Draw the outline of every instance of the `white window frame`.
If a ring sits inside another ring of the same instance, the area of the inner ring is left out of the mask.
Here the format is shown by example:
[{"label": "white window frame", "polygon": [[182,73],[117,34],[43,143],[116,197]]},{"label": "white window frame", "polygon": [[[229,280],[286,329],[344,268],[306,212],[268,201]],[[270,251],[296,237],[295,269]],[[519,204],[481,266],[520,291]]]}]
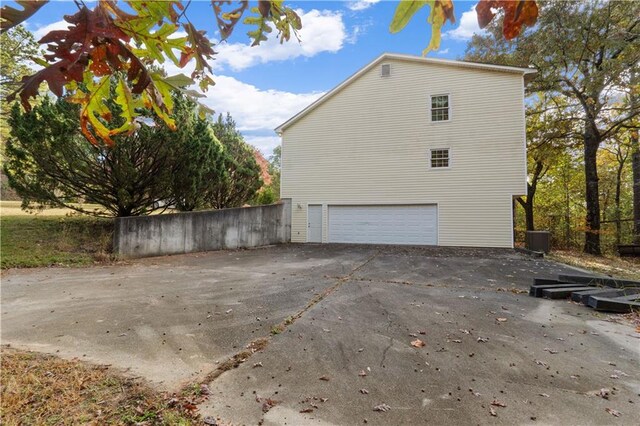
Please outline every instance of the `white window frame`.
[{"label": "white window frame", "polygon": [[[452,165],[452,152],[451,148],[447,147],[439,147],[437,148],[433,148],[429,149],[428,155],[428,159],[429,169],[434,170],[447,170],[451,169]],[[440,151],[442,150],[446,150],[448,154],[448,164],[445,168],[444,166],[438,167],[434,167],[432,164],[432,157],[433,151]]]},{"label": "white window frame", "polygon": [[[453,116],[452,114],[453,110],[452,105],[452,101],[450,93],[436,93],[438,94],[433,94],[429,96],[429,121],[434,124],[443,123],[447,123],[451,121]],[[433,111],[432,105],[434,96],[435,97],[440,96],[447,96],[448,100],[448,120],[440,120],[434,121],[432,113]]]}]

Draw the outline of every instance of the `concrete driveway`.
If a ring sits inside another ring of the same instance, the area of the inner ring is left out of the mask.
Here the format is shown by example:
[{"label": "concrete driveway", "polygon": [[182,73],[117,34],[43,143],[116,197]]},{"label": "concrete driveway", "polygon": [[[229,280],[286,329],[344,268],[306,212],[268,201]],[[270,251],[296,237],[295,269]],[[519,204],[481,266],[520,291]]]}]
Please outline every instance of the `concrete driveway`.
[{"label": "concrete driveway", "polygon": [[[640,416],[640,336],[630,326],[573,303],[530,298],[525,292],[533,277],[552,277],[571,269],[550,262],[500,250],[383,247],[336,245],[290,245],[243,251],[217,252],[140,260],[128,265],[88,268],[9,271],[2,278],[2,343],[113,366],[144,378],[164,389],[175,390],[189,383],[208,382],[211,395],[199,409],[226,424],[561,424],[635,424]],[[605,388],[612,392],[606,399],[594,394]],[[418,338],[426,344],[418,349],[410,344]],[[607,409],[617,410],[621,417],[613,416]],[[378,406],[389,411],[373,411]]]}]

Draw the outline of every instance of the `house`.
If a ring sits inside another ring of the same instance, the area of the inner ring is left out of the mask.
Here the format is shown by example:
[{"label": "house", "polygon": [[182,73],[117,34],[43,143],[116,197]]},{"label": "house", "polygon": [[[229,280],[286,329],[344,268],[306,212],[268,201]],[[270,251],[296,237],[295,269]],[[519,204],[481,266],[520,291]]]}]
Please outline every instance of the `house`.
[{"label": "house", "polygon": [[514,198],[526,193],[526,157],[524,99],[524,86],[536,73],[530,69],[391,54],[383,54],[276,129],[282,140],[281,197],[291,199],[291,233],[293,242],[373,243],[452,246],[513,247],[513,218]]}]

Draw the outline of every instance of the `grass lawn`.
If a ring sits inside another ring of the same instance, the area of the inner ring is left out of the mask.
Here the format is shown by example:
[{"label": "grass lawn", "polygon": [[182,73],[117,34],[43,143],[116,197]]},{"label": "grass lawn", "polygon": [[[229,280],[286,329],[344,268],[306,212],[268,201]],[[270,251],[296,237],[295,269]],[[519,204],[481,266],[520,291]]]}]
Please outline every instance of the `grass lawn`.
[{"label": "grass lawn", "polygon": [[123,377],[105,367],[88,365],[79,361],[66,361],[53,356],[2,348],[2,354],[0,413],[3,425],[111,424],[178,425],[202,424],[188,399],[156,392],[138,380]]},{"label": "grass lawn", "polygon": [[113,221],[108,219],[101,219],[79,216],[39,216],[28,215],[14,216],[6,216],[3,208],[3,214],[0,220],[0,265],[1,269],[16,267],[33,267],[59,265],[84,265],[111,260]]}]

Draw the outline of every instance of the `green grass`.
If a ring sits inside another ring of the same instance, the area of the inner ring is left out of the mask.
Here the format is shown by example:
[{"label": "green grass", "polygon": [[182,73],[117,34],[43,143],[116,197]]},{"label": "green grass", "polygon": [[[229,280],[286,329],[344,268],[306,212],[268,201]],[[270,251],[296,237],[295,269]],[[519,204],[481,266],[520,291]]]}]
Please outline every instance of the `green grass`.
[{"label": "green grass", "polygon": [[1,269],[17,267],[37,267],[57,265],[66,266],[75,266],[84,265],[107,261],[111,259],[113,220],[87,217],[23,216],[4,216],[0,217],[0,265]]}]

